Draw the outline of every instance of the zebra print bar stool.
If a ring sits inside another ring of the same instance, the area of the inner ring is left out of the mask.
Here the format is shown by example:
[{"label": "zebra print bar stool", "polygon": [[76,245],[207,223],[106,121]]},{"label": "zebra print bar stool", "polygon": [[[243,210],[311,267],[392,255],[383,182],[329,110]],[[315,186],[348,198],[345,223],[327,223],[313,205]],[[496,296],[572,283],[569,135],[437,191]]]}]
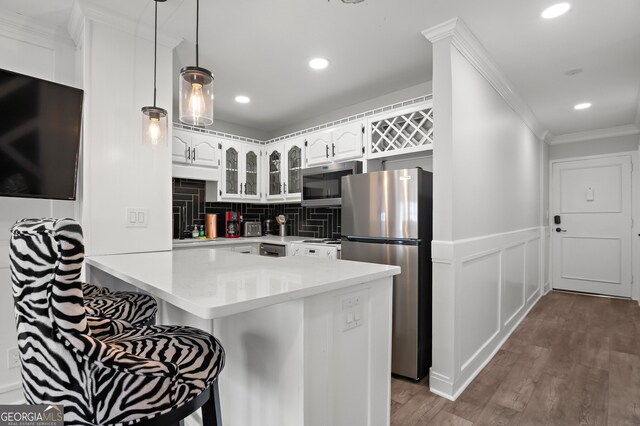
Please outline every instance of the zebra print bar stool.
[{"label": "zebra print bar stool", "polygon": [[125,321],[89,317],[85,312],[80,274],[84,258],[82,232],[78,223],[71,219],[43,219],[17,222],[11,229],[10,264],[22,373],[23,390],[28,404],[63,404],[65,408],[65,425],[146,425],[166,426],[176,424],[202,406],[205,425],[221,425],[217,383],[217,377],[224,365],[224,349],[213,336],[197,329],[179,326],[146,326],[131,329]]},{"label": "zebra print bar stool", "polygon": [[155,324],[155,318],[157,311],[157,302],[153,297],[146,294],[141,293],[118,291],[112,291],[104,287],[100,287],[90,284],[82,283],[82,287],[84,299],[84,305],[87,315],[102,318],[115,319],[128,322],[133,327],[137,327],[143,325],[151,325]]},{"label": "zebra print bar stool", "polygon": [[[133,327],[144,325],[151,325],[155,324],[155,318],[157,311],[157,303],[154,298],[146,294],[120,291],[112,291],[104,287],[100,287],[92,284],[82,283],[82,287],[84,299],[84,304],[87,315],[98,318],[113,319],[127,322]],[[16,225],[21,224],[28,226],[33,221],[40,222],[42,219],[23,219],[15,223]]]}]

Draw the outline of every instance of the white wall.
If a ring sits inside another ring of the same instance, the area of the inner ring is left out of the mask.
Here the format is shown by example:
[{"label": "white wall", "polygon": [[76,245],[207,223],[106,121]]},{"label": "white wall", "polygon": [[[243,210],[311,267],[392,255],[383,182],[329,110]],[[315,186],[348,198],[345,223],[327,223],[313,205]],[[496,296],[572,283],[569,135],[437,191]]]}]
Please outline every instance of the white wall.
[{"label": "white wall", "polygon": [[623,152],[637,151],[640,140],[639,135],[628,135],[569,143],[554,144],[550,146],[549,159],[554,160],[569,158],[589,156]]},{"label": "white wall", "polygon": [[434,57],[433,88],[435,142],[433,156],[434,182],[433,303],[433,361],[430,373],[430,386],[432,391],[454,400],[486,364],[519,322],[540,297],[544,271],[544,237],[542,215],[544,145],[507,100],[497,69],[482,46],[460,21],[454,25],[447,36],[437,39],[433,46]]},{"label": "white wall", "polygon": [[[153,104],[153,42],[137,35],[128,28],[103,22],[83,13],[75,23],[78,28],[81,62],[86,93],[86,105],[83,124],[84,140],[81,216],[87,255],[108,254],[165,250],[171,250],[171,163],[169,146],[157,147],[142,144],[141,106]],[[157,105],[169,109],[169,122],[171,122],[172,70],[172,48],[160,44],[158,48]],[[126,227],[126,208],[148,209],[147,226],[142,228]]]},{"label": "white wall", "polygon": [[[41,27],[32,22],[8,16],[0,16],[0,68],[9,70],[68,85],[76,85],[76,78],[74,70],[74,55],[75,49],[71,40],[55,33],[53,29]],[[26,217],[68,217],[77,218],[77,201],[61,201],[0,197],[0,404],[19,402],[22,398],[22,391],[20,383],[20,369],[7,369],[7,349],[17,346],[14,318],[14,314],[8,258],[9,228],[16,220]]]}]

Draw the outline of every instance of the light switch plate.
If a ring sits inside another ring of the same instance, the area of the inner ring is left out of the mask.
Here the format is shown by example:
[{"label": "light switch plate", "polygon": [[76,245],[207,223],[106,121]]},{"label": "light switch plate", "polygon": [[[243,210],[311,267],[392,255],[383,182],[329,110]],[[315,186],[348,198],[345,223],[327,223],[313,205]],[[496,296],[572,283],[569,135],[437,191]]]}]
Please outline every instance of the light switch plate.
[{"label": "light switch plate", "polygon": [[125,219],[126,227],[147,227],[148,223],[148,208],[143,208],[127,207],[126,210],[126,214]]}]

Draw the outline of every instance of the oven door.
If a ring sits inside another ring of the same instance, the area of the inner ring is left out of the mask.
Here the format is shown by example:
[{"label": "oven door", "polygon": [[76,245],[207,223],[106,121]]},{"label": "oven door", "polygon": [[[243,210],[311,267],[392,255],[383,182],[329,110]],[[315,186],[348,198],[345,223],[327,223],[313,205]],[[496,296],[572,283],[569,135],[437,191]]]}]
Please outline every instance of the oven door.
[{"label": "oven door", "polygon": [[362,172],[362,163],[358,161],[355,161],[317,167],[302,170],[302,206],[337,206],[341,205],[342,187],[342,177]]}]

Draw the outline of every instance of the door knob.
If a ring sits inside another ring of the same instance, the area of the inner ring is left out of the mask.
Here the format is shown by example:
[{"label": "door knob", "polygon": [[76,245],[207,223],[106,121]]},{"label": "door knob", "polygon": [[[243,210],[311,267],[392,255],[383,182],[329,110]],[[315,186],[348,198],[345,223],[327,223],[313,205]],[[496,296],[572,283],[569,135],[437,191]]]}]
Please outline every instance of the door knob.
[{"label": "door knob", "polygon": [[567,231],[562,229],[559,227],[558,227],[554,230],[559,233],[562,232],[567,232]]}]

